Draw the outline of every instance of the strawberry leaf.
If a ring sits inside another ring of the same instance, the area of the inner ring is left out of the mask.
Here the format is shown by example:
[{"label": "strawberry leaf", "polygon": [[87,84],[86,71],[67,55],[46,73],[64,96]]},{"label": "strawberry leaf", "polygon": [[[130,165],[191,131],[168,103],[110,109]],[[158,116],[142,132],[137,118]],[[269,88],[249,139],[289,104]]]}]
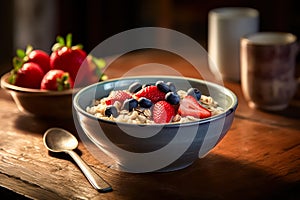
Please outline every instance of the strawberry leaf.
[{"label": "strawberry leaf", "polygon": [[61,36],[57,36],[56,39],[57,42],[53,45],[51,50],[54,52],[55,51],[56,51],[64,46],[65,46],[65,41],[63,37]]},{"label": "strawberry leaf", "polygon": [[102,75],[101,73],[100,80],[101,81],[103,81],[108,80],[108,76],[103,73]]},{"label": "strawberry leaf", "polygon": [[14,70],[11,70],[11,75],[10,75],[8,80],[10,84],[13,84],[14,85],[16,81],[16,76],[17,76]]},{"label": "strawberry leaf", "polygon": [[103,69],[106,65],[106,64],[105,60],[101,58],[97,58],[93,56],[92,55],[92,60],[96,65],[98,68]]},{"label": "strawberry leaf", "polygon": [[57,36],[56,40],[57,42],[52,46],[52,50],[53,52],[56,51],[61,48],[65,46],[72,49],[72,50],[79,49],[83,49],[83,45],[79,44],[78,44],[74,46],[72,46],[72,34],[70,33],[68,34],[67,35],[65,40],[62,36]]},{"label": "strawberry leaf", "polygon": [[70,32],[68,35],[67,33],[66,40],[66,46],[71,48],[72,46],[72,35]]},{"label": "strawberry leaf", "polygon": [[32,52],[33,48],[31,45],[27,45],[26,49],[25,54],[28,55]]},{"label": "strawberry leaf", "polygon": [[59,43],[55,43],[52,48],[52,50],[53,52],[57,50],[63,46]]},{"label": "strawberry leaf", "polygon": [[82,44],[78,44],[76,45],[71,47],[72,50],[81,49],[83,49],[83,45]]},{"label": "strawberry leaf", "polygon": [[16,52],[17,57],[23,59],[26,55],[25,51],[22,49],[17,49]]},{"label": "strawberry leaf", "polygon": [[103,72],[103,68],[107,65],[106,64],[105,60],[101,58],[97,58],[93,56],[90,53],[88,56],[88,59],[91,59],[91,62],[95,65],[92,65],[94,69],[93,70],[98,78],[99,77],[100,77],[99,81],[103,81],[108,79],[107,74],[106,76]]},{"label": "strawberry leaf", "polygon": [[21,68],[24,63],[23,59],[22,59],[18,57],[14,57],[12,63],[13,61],[14,70],[17,71]]},{"label": "strawberry leaf", "polygon": [[63,37],[59,36],[57,36],[56,41],[57,39],[57,44],[58,42],[61,46],[65,46],[65,41]]},{"label": "strawberry leaf", "polygon": [[13,57],[12,61],[13,65],[13,69],[11,71],[9,79],[9,83],[14,84],[15,84],[18,70],[21,68],[24,63],[24,60],[21,58],[17,56]]}]

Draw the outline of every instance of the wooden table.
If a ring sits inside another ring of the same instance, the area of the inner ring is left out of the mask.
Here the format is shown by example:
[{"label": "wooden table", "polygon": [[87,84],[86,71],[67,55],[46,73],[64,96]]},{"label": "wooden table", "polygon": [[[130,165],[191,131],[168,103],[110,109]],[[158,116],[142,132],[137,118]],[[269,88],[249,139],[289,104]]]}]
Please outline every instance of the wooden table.
[{"label": "wooden table", "polygon": [[[266,112],[249,108],[243,97],[242,91],[239,83],[225,82],[225,86],[232,90],[238,96],[239,104],[233,124],[227,135],[205,158],[197,160],[194,164],[183,170],[165,173],[134,174],[117,171],[106,164],[110,161],[103,155],[103,161],[99,161],[90,154],[82,143],[78,144],[82,158],[99,174],[112,185],[114,191],[106,193],[100,193],[94,190],[76,166],[68,156],[49,154],[43,145],[42,138],[44,131],[53,126],[64,128],[76,134],[76,130],[73,119],[65,120],[45,120],[26,115],[18,111],[10,96],[1,89],[0,95],[0,175],[1,197],[45,199],[201,199],[300,199],[300,110],[299,99],[295,99],[286,110],[278,112]],[[122,72],[127,71],[130,67],[141,64],[141,60],[148,62],[153,58],[160,58],[162,63],[168,63],[174,66],[181,66],[186,76],[194,77],[193,70],[183,67],[186,63],[152,52],[151,57],[140,54],[125,57],[112,64],[121,67],[106,71],[111,78],[121,76]]]}]

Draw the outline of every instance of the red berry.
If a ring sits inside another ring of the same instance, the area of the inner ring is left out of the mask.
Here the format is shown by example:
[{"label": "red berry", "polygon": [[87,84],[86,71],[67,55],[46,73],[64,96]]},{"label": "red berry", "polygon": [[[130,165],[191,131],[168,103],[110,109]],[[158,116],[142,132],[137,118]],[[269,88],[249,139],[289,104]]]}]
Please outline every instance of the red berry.
[{"label": "red berry", "polygon": [[188,95],[181,100],[180,105],[178,109],[178,113],[182,116],[192,116],[198,118],[206,118],[211,116],[211,112],[207,109],[200,105],[200,103],[193,97]]},{"label": "red berry", "polygon": [[87,55],[86,59],[84,61],[81,66],[82,70],[80,70],[76,77],[77,81],[76,85],[80,87],[98,82],[101,80],[105,80],[105,77],[102,71],[102,70],[105,66],[105,62],[103,59],[99,59],[94,57],[90,55]]},{"label": "red berry", "polygon": [[158,102],[154,104],[153,111],[153,119],[155,123],[167,123],[171,122],[176,113],[175,110],[175,108],[169,103],[165,101],[158,101]]},{"label": "red berry", "polygon": [[73,88],[73,82],[71,78],[68,73],[62,70],[50,70],[50,71],[46,73],[41,82],[41,84],[40,88],[44,90],[48,90],[61,91]]},{"label": "red berry", "polygon": [[131,97],[133,96],[129,93],[125,91],[121,90],[116,90],[118,91],[112,91],[105,101],[106,105],[112,105],[117,101],[121,102],[122,103],[127,99],[133,98]]},{"label": "red berry", "polygon": [[[81,82],[90,77],[86,74],[90,74],[90,71],[88,63],[86,60],[87,55],[85,51],[84,50],[83,51],[81,46],[77,45],[76,46],[72,46],[72,35],[68,34],[66,38],[66,41],[60,36],[57,37],[57,43],[54,44],[52,48],[52,53],[50,57],[50,67],[53,69],[59,69],[69,73],[71,78],[78,83],[79,83]],[[80,68],[85,68],[79,72],[83,73],[82,74],[78,74],[78,72]]]},{"label": "red berry", "polygon": [[51,54],[50,59],[51,68],[54,69],[60,69],[64,71],[69,72],[72,79],[75,80],[77,75],[77,73],[80,68],[86,57],[86,53],[82,50],[80,49],[76,49],[74,50],[68,47],[62,47],[62,48],[56,51]]},{"label": "red berry", "polygon": [[138,98],[144,97],[150,100],[154,103],[158,102],[158,101],[166,99],[165,98],[165,93],[161,91],[156,87],[158,86],[151,85],[146,87],[145,87],[136,93],[135,96]]},{"label": "red berry", "polygon": [[15,85],[22,87],[38,89],[40,88],[40,85],[43,78],[44,74],[43,70],[35,63],[29,62],[25,63],[22,66],[16,73]]},{"label": "red berry", "polygon": [[28,55],[28,61],[26,62],[32,62],[38,64],[44,72],[45,73],[47,73],[50,69],[50,56],[45,52],[41,50],[32,50]]}]

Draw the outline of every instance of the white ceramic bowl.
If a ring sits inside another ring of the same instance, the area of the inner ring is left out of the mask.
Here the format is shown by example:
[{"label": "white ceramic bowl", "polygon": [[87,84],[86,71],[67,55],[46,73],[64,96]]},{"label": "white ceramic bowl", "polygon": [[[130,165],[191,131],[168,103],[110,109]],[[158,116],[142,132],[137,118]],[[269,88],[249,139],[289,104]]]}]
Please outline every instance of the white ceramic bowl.
[{"label": "white ceramic bowl", "polygon": [[[119,165],[119,169],[135,173],[159,171],[160,172],[171,171],[184,168],[192,164],[195,160],[204,156],[222,139],[229,129],[234,119],[234,114],[238,104],[236,95],[228,89],[213,83],[195,79],[167,76],[155,76],[147,77],[130,77],[119,79],[115,79],[101,82],[85,87],[76,94],[73,100],[73,104],[75,109],[74,113],[78,119],[77,127],[83,130],[85,135],[101,150],[109,156]],[[186,90],[191,87],[199,88],[203,94],[213,97],[226,112],[209,118],[203,119],[193,122],[172,124],[138,125],[123,123],[118,123],[106,120],[100,119],[86,112],[86,107],[90,105],[94,99],[98,99],[107,96],[111,90],[128,88],[130,84],[136,81],[143,83],[155,83],[157,80],[170,81],[174,83],[177,89],[181,89]]]}]

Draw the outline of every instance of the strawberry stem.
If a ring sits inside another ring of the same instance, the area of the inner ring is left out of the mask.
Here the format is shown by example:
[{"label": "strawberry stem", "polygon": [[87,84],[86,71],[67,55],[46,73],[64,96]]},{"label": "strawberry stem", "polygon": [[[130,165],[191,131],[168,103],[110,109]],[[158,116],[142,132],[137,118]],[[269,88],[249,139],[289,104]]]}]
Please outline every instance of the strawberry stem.
[{"label": "strawberry stem", "polygon": [[57,83],[57,89],[58,91],[62,91],[68,89],[72,88],[71,87],[71,85],[69,81],[70,80],[69,76],[69,72],[68,74],[67,72],[63,74],[61,78],[58,78],[56,79]]},{"label": "strawberry stem", "polygon": [[67,35],[65,40],[62,36],[57,36],[56,40],[57,42],[52,46],[52,50],[53,52],[56,51],[61,48],[65,46],[69,48],[76,49],[83,49],[83,46],[80,44],[73,46],[72,45],[72,34],[70,33],[68,34]]},{"label": "strawberry stem", "polygon": [[28,55],[32,52],[33,48],[31,45],[28,45],[25,50],[25,51],[22,49],[17,49],[16,52],[16,56],[12,58],[13,69],[11,70],[11,74],[9,78],[9,83],[14,84],[15,84],[16,79],[17,75],[16,75],[19,69],[22,68],[23,64],[27,62],[29,59]]}]

